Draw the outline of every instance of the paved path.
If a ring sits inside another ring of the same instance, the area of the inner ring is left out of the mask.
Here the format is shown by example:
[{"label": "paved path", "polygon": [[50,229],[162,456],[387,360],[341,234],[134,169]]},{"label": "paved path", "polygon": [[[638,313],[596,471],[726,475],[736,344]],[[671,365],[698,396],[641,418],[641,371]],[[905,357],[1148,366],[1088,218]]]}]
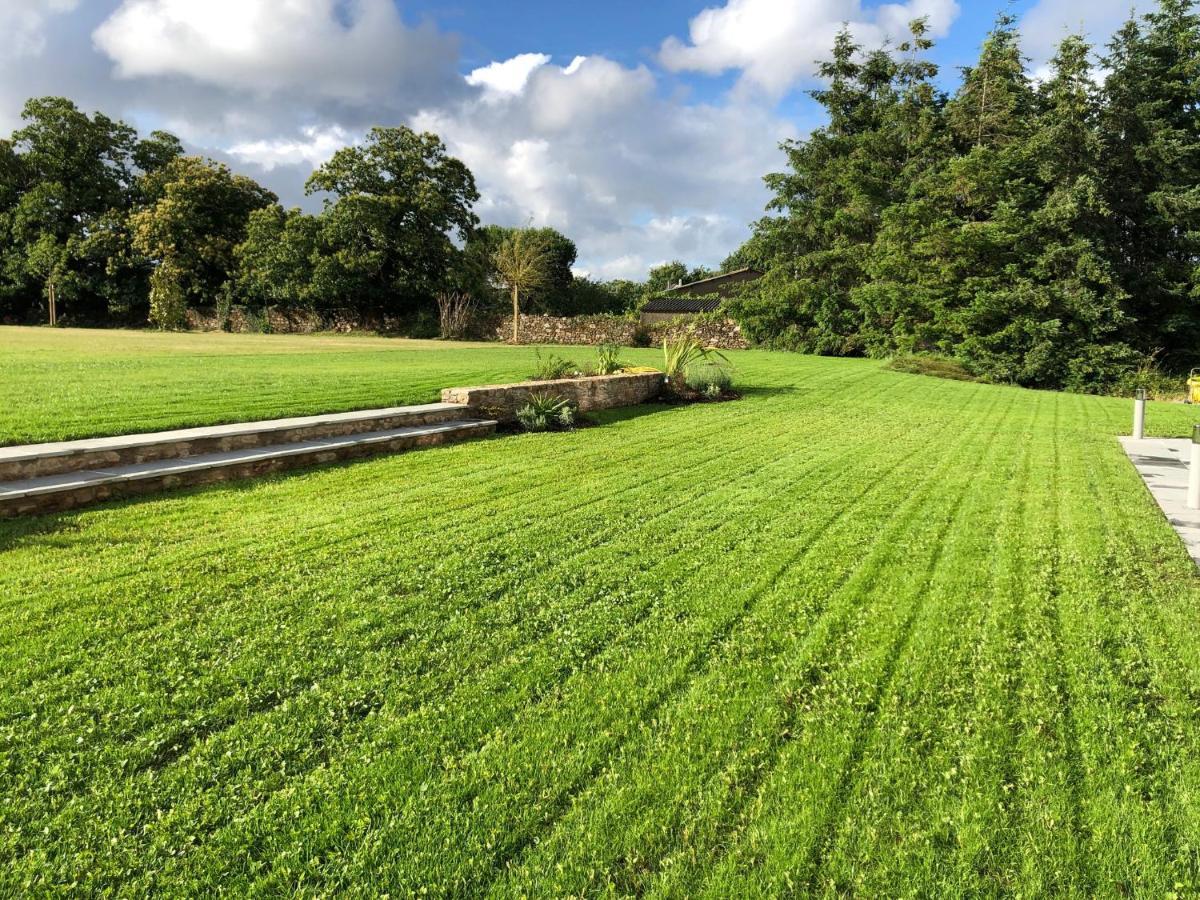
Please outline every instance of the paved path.
[{"label": "paved path", "polygon": [[1200,511],[1186,508],[1186,496],[1191,439],[1148,439],[1136,440],[1130,437],[1120,437],[1120,442],[1170,523],[1183,541],[1194,561],[1200,566]]}]

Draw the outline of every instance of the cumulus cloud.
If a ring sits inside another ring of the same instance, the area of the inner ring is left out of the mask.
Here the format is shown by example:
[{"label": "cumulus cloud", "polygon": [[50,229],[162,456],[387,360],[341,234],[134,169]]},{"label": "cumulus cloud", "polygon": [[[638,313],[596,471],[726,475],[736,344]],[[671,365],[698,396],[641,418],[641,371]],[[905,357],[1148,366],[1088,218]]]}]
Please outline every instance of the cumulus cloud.
[{"label": "cumulus cloud", "polygon": [[537,69],[550,61],[550,56],[540,53],[523,53],[504,61],[493,62],[486,66],[475,69],[465,79],[469,85],[484,88],[487,96],[493,98],[519,93],[524,87],[530,75]]},{"label": "cumulus cloud", "polygon": [[573,237],[580,248],[580,268],[597,277],[643,277],[649,266],[679,256],[693,263],[717,263],[748,235],[748,222],[761,215],[766,196],[760,177],[783,164],[776,143],[794,133],[767,108],[753,103],[685,104],[660,97],[654,75],[643,66],[628,68],[604,57],[577,58],[566,68],[544,62],[530,70],[521,88],[499,96],[486,88],[457,104],[417,115],[414,126],[437,132],[474,171],[483,195],[478,211],[486,223],[550,225]]},{"label": "cumulus cloud", "polygon": [[205,0],[127,0],[94,32],[95,45],[114,61],[119,78],[180,76],[232,90],[266,94],[299,89],[308,95],[362,103],[403,89],[421,95],[437,95],[437,87],[452,76],[458,42],[430,25],[408,26],[391,0]]},{"label": "cumulus cloud", "polygon": [[868,12],[855,0],[729,0],[724,6],[706,8],[690,21],[687,43],[674,36],[665,39],[658,54],[663,65],[674,72],[691,71],[714,75],[733,70],[740,71],[740,84],[780,96],[795,84],[814,78],[819,60],[827,57],[835,35],[845,24],[859,41],[869,46],[905,34],[909,21],[926,16],[934,38],[944,36],[959,12],[956,0],[910,0],[904,3],[887,3]]},{"label": "cumulus cloud", "polygon": [[302,129],[300,136],[292,138],[285,137],[237,143],[228,149],[229,154],[242,162],[254,164],[266,171],[271,171],[281,166],[292,166],[304,164],[314,169],[330,159],[336,151],[360,140],[362,135],[356,135],[337,125],[327,127],[311,126]]},{"label": "cumulus cloud", "polygon": [[1086,5],[1073,0],[1040,0],[1022,18],[1020,24],[1025,52],[1030,56],[1036,69],[1041,73],[1045,73],[1045,63],[1053,57],[1057,44],[1070,33],[1082,33],[1101,51],[1112,35],[1129,16],[1132,11],[1139,14],[1151,10],[1155,4],[1152,0],[1091,0]]},{"label": "cumulus cloud", "polygon": [[74,10],[80,0],[5,0],[0,6],[0,34],[5,35],[0,48],[0,56],[23,57],[40,55],[45,46],[44,28],[49,17]]}]

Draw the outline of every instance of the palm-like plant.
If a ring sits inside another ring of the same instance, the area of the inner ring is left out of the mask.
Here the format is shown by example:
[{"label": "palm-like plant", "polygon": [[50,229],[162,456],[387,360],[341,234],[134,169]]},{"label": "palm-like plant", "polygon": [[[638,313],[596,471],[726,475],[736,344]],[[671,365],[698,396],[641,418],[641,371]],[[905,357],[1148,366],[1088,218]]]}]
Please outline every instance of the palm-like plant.
[{"label": "palm-like plant", "polygon": [[677,385],[683,378],[689,366],[702,361],[711,365],[729,365],[729,360],[716,348],[706,347],[695,338],[690,336],[685,336],[673,340],[663,339],[664,369],[669,383]]},{"label": "palm-like plant", "polygon": [[508,234],[494,253],[492,261],[500,281],[510,292],[513,309],[513,343],[519,343],[520,297],[546,285],[550,275],[550,254],[544,242],[531,229],[515,229]]}]

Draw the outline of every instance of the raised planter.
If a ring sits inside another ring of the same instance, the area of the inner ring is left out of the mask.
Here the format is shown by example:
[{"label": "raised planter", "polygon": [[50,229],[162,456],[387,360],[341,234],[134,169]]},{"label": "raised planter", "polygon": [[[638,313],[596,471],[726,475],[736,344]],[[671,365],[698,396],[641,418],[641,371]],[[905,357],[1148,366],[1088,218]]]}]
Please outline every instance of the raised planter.
[{"label": "raised planter", "polygon": [[621,374],[497,385],[449,388],[442,390],[442,402],[458,404],[468,407],[475,413],[486,414],[488,418],[503,422],[515,421],[517,411],[535,394],[558,397],[573,403],[581,412],[642,404],[656,398],[661,394],[664,383],[663,373],[651,373]]}]

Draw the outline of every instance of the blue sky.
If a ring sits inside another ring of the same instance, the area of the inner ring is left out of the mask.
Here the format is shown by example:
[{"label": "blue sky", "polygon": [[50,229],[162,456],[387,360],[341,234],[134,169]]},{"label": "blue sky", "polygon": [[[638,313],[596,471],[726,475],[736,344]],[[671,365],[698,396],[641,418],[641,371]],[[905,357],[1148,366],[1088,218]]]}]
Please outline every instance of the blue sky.
[{"label": "blue sky", "polygon": [[900,35],[909,18],[927,15],[939,44],[932,53],[947,88],[954,85],[958,67],[974,62],[980,42],[1002,7],[1018,17],[1031,68],[1038,71],[1067,30],[1082,30],[1101,43],[1128,13],[1132,0],[1023,0],[1010,4],[956,0],[754,0],[577,2],[453,0],[0,0],[0,136],[17,126],[22,102],[31,95],[62,94],[147,130],[163,126],[180,135],[191,151],[218,159],[261,180],[288,205],[320,206],[302,191],[306,176],[340,146],[360,140],[371,126],[403,124],[436,132],[476,175],[482,196],[477,212],[486,223],[551,225],[571,236],[580,248],[580,271],[599,277],[643,277],[648,267],[671,258],[714,266],[744,240],[767,199],[760,177],[782,165],[778,143],[820,125],[820,112],[804,93],[815,85],[814,65],[844,22],[866,45]]}]

